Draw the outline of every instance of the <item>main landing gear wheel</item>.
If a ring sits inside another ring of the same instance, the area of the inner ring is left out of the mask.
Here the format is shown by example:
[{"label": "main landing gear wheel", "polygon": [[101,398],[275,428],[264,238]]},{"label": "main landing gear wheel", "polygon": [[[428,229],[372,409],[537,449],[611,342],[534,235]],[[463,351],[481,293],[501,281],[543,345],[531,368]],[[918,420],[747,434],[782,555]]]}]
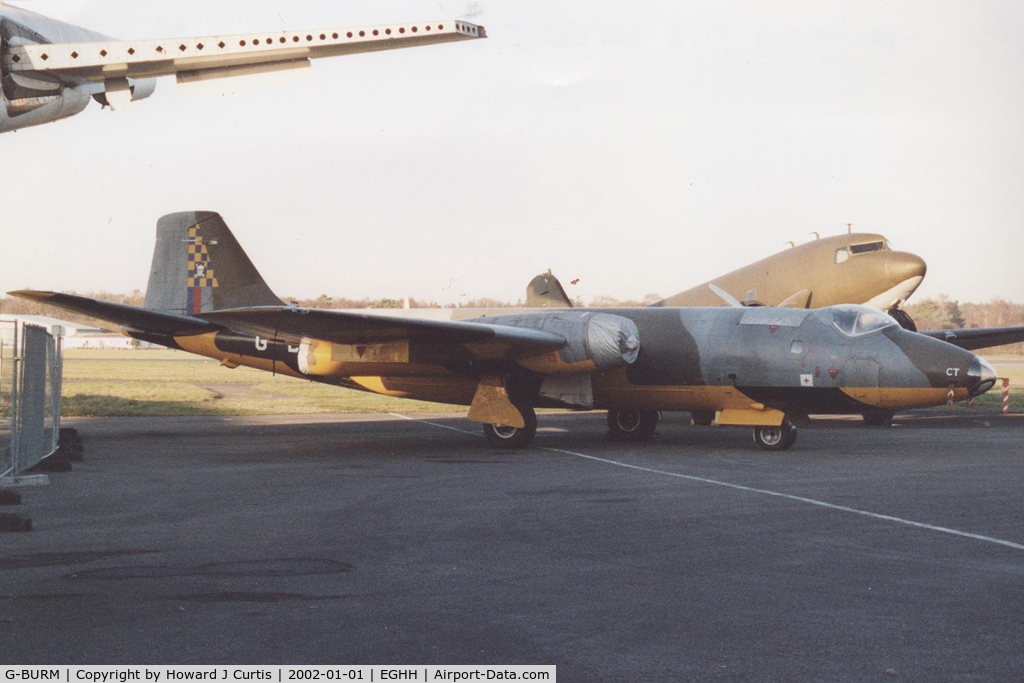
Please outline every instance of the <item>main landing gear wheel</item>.
[{"label": "main landing gear wheel", "polygon": [[866,409],[862,412],[864,423],[875,426],[890,426],[894,416],[894,411],[881,409]]},{"label": "main landing gear wheel", "polygon": [[620,410],[608,410],[607,420],[611,437],[633,440],[642,440],[652,436],[660,420],[660,415],[658,411],[652,410],[622,409]]},{"label": "main landing gear wheel", "polygon": [[522,412],[526,427],[520,428],[500,425],[488,424],[483,425],[484,435],[491,446],[498,448],[515,449],[527,447],[532,441],[535,435],[537,427],[537,420],[535,412],[532,408]]},{"label": "main landing gear wheel", "polygon": [[696,410],[698,411],[691,411],[691,417],[694,425],[703,426],[707,426],[711,425],[715,418],[715,411]]},{"label": "main landing gear wheel", "polygon": [[759,426],[753,428],[753,437],[756,444],[766,451],[781,451],[789,449],[796,440],[797,429],[787,417],[780,426]]}]

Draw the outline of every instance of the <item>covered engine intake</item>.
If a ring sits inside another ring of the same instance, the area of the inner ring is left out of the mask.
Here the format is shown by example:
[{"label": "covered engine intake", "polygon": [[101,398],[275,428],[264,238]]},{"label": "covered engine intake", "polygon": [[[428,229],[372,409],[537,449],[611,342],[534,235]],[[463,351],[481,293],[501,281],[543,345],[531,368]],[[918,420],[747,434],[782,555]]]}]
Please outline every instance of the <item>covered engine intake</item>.
[{"label": "covered engine intake", "polygon": [[544,374],[572,374],[611,370],[631,364],[637,359],[640,348],[639,332],[634,322],[622,316],[584,311],[563,311],[478,318],[476,322],[531,328],[561,334],[567,341],[566,346],[558,350],[538,355],[516,359],[516,363],[528,369]]}]

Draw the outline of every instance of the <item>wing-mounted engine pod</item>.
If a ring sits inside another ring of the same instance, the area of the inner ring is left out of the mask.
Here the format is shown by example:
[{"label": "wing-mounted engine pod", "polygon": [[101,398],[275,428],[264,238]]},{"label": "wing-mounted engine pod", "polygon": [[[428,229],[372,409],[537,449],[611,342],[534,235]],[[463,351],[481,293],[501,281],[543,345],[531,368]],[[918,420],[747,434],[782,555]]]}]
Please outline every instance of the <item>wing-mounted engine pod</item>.
[{"label": "wing-mounted engine pod", "polygon": [[[636,361],[640,349],[639,330],[633,321],[625,317],[608,314],[583,314],[588,316],[586,326],[586,351],[599,370],[605,371],[631,364]],[[563,354],[571,348],[567,347]]]},{"label": "wing-mounted engine pod", "polygon": [[307,375],[314,374],[313,368],[319,364],[316,352],[317,347],[322,344],[305,336],[300,343],[296,359],[298,369],[303,374]]},{"label": "wing-mounted engine pod", "polygon": [[86,108],[91,100],[87,85],[74,88],[64,88],[55,96],[11,100],[3,97],[1,112],[5,108],[7,117],[17,117],[17,125],[5,127],[3,117],[0,117],[0,132],[47,123],[78,114]]},{"label": "wing-mounted engine pod", "polygon": [[380,373],[399,370],[405,370],[400,374],[408,374],[408,365],[410,361],[409,342],[404,340],[354,344],[341,344],[305,338],[299,344],[296,361],[299,369],[304,375],[322,376],[345,376]]},{"label": "wing-mounted engine pod", "polygon": [[639,332],[633,320],[617,315],[579,311],[554,311],[550,313],[527,314],[516,316],[502,316],[481,319],[477,322],[533,328],[559,334],[567,340],[567,344],[559,350],[516,359],[518,365],[542,374],[554,375],[586,373],[611,370],[631,364],[637,359],[640,348]]}]

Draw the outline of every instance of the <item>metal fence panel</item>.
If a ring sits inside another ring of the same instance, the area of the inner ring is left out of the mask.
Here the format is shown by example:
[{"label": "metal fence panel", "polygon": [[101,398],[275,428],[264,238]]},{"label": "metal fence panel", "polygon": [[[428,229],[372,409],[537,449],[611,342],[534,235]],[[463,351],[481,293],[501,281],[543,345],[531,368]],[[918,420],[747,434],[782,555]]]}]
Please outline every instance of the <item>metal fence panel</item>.
[{"label": "metal fence panel", "polygon": [[62,367],[63,363],[62,350],[62,328],[54,328],[55,334],[48,334],[47,355],[47,371],[46,404],[44,418],[44,441],[51,455],[59,446],[59,429],[62,383]]},{"label": "metal fence panel", "polygon": [[34,483],[33,477],[22,477],[22,473],[56,451],[59,441],[59,421],[62,363],[61,328],[54,328],[55,335],[40,327],[17,322],[13,323],[0,323],[0,483],[15,485]]},{"label": "metal fence panel", "polygon": [[9,474],[13,467],[14,405],[14,372],[17,324],[13,321],[9,322],[0,321],[0,477]]},{"label": "metal fence panel", "polygon": [[27,324],[23,328],[22,357],[19,370],[20,394],[18,416],[20,424],[18,465],[21,470],[28,469],[39,463],[50,452],[45,441],[45,421],[47,385],[47,348],[51,338],[43,328]]}]

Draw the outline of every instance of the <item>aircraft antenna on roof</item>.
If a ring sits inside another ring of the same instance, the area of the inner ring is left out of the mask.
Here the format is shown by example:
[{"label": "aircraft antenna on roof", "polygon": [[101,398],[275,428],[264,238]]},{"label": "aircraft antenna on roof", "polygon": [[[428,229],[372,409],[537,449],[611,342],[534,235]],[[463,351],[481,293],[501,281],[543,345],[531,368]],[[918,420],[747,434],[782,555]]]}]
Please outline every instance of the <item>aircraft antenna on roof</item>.
[{"label": "aircraft antenna on roof", "polygon": [[815,236],[815,239],[820,239],[820,235],[818,231],[811,231],[811,232],[807,234],[811,234]]},{"label": "aircraft antenna on roof", "polygon": [[848,230],[848,234],[851,234],[852,232],[852,223],[847,223]]}]

